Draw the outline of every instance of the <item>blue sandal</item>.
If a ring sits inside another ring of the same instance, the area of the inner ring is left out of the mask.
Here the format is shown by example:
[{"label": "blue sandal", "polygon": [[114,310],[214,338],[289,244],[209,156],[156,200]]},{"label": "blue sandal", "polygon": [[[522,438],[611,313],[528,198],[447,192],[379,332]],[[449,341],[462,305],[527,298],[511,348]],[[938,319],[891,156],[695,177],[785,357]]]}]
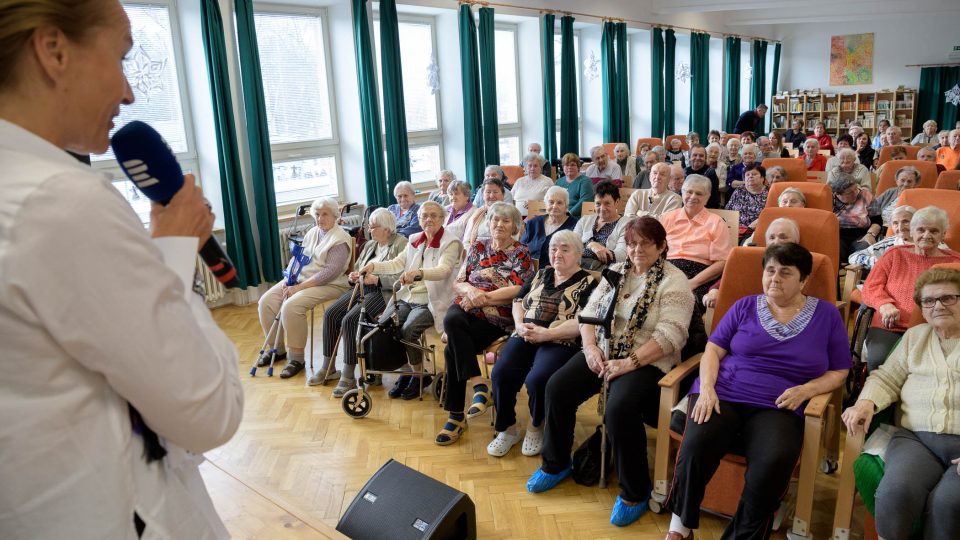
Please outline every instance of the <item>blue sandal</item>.
[{"label": "blue sandal", "polygon": [[435,439],[435,444],[443,446],[450,445],[458,441],[465,430],[467,426],[465,419],[458,419],[450,416]]},{"label": "blue sandal", "polygon": [[[476,385],[475,390],[470,407],[466,414],[466,419],[474,418],[483,415],[486,411],[489,405],[492,400],[492,396],[486,385]],[[477,390],[477,388],[482,388],[481,390]]]}]

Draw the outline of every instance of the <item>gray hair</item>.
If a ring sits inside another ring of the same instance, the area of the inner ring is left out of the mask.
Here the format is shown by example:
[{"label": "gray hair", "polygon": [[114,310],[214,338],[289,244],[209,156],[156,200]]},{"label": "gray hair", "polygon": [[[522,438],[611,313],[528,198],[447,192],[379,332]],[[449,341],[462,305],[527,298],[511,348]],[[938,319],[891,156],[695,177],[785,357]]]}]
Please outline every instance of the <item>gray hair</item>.
[{"label": "gray hair", "polygon": [[709,178],[698,174],[689,174],[684,181],[681,189],[684,191],[695,185],[705,188],[708,195],[712,192],[712,184]]},{"label": "gray hair", "polygon": [[928,126],[933,126],[936,128],[938,124],[935,120],[931,119],[926,121],[925,121],[922,126],[925,130]]},{"label": "gray hair", "polygon": [[339,205],[337,201],[330,197],[321,197],[312,202],[310,212],[315,216],[323,207],[329,211],[334,215],[339,215]]},{"label": "gray hair", "polygon": [[933,206],[928,206],[919,210],[914,213],[910,223],[911,230],[915,227],[922,224],[939,226],[942,233],[945,234],[949,226],[949,221],[947,213],[939,207]]},{"label": "gray hair", "polygon": [[393,190],[394,197],[396,197],[398,193],[404,190],[408,190],[410,193],[415,195],[416,193],[412,183],[409,181],[399,181],[395,186]]},{"label": "gray hair", "polygon": [[722,153],[723,149],[720,144],[716,142],[713,142],[708,144],[705,148],[705,150],[715,149],[717,151]]},{"label": "gray hair", "polygon": [[516,235],[520,230],[522,223],[522,217],[518,209],[514,205],[501,201],[495,203],[488,209],[486,219],[488,223],[491,221],[494,216],[510,219],[514,226],[514,229],[511,235]]},{"label": "gray hair", "polygon": [[453,180],[450,184],[447,189],[447,194],[451,196],[455,193],[459,192],[464,195],[468,197],[470,196],[472,189],[469,183],[459,180]]},{"label": "gray hair", "polygon": [[785,195],[790,194],[796,194],[800,199],[806,207],[806,198],[804,193],[799,189],[794,187],[790,187],[782,191],[777,201],[778,205]]},{"label": "gray hair", "polygon": [[902,131],[900,127],[893,124],[891,124],[887,129],[887,131],[894,130],[892,131],[898,135],[902,135]]},{"label": "gray hair", "polygon": [[[792,219],[784,217],[781,217],[774,220],[768,225],[767,230],[768,231],[776,225],[783,225],[789,228],[797,242],[799,242],[800,236],[800,230],[798,224]],[[792,189],[797,189],[795,188],[789,188]]]},{"label": "gray hair", "polygon": [[661,160],[660,155],[654,150],[650,150],[644,154],[643,158],[646,159],[646,157],[648,157],[652,154],[653,154],[656,161],[660,161]]},{"label": "gray hair", "polygon": [[891,217],[901,213],[909,213],[911,216],[915,214],[917,210],[913,206],[907,205],[902,205],[894,208],[891,214]]},{"label": "gray hair", "polygon": [[897,170],[895,178],[899,178],[900,174],[906,172],[912,173],[914,176],[914,183],[918,185],[921,179],[921,173],[916,167],[909,165],[904,166]]},{"label": "gray hair", "polygon": [[852,185],[859,185],[857,178],[849,173],[843,172],[836,168],[831,171],[831,174],[828,182],[833,194],[838,194],[844,192]]},{"label": "gray hair", "polygon": [[769,137],[765,136],[759,136],[757,139],[757,143],[759,148],[759,145],[765,142],[769,142]]},{"label": "gray hair", "polygon": [[577,257],[580,257],[583,253],[584,247],[581,235],[571,230],[562,230],[554,233],[551,238],[549,244],[551,247],[557,244],[565,245],[574,249],[577,253]]},{"label": "gray hair", "polygon": [[450,181],[453,181],[457,179],[456,175],[453,171],[445,169],[441,170],[438,176],[438,181],[446,176],[450,177]]},{"label": "gray hair", "polygon": [[545,162],[545,158],[539,154],[533,153],[528,153],[524,158],[523,162],[526,164],[532,161],[537,161],[541,167],[542,167]]},{"label": "gray hair", "polygon": [[[848,156],[857,161],[858,156],[855,150],[851,148],[844,148],[839,150],[836,154],[838,160],[844,156]],[[853,162],[856,164],[858,161]]]},{"label": "gray hair", "polygon": [[397,226],[396,216],[391,212],[385,208],[380,207],[374,210],[370,215],[368,219],[370,225],[375,225],[387,229],[392,233],[396,232]]},{"label": "gray hair", "polygon": [[565,205],[569,206],[569,193],[567,189],[563,187],[559,186],[551,186],[546,192],[544,196],[544,203],[549,199],[555,198],[559,198],[563,200]]},{"label": "gray hair", "polygon": [[651,151],[655,152],[658,156],[658,159],[662,161],[663,160],[665,159],[666,151],[664,146],[662,145],[658,145],[651,148]]},{"label": "gray hair", "polygon": [[434,208],[439,211],[442,221],[446,219],[447,215],[445,208],[434,200],[429,200],[422,202],[418,210],[418,220],[427,207]]},{"label": "gray hair", "polygon": [[742,146],[741,150],[741,154],[742,154],[748,151],[752,151],[756,157],[760,158],[760,153],[758,145],[753,143],[749,143]]},{"label": "gray hair", "polygon": [[766,169],[766,177],[769,181],[772,171],[779,171],[780,174],[783,181],[789,180],[788,175],[784,167],[776,165]]},{"label": "gray hair", "polygon": [[603,151],[603,153],[606,153],[606,150],[604,146],[601,145],[595,146],[590,149],[590,155],[592,159],[596,155],[601,151]]},{"label": "gray hair", "polygon": [[629,146],[624,143],[617,143],[614,148],[614,152],[616,153],[618,151],[622,148],[626,149],[629,155],[630,151]]},{"label": "gray hair", "polygon": [[820,147],[819,141],[815,138],[811,137],[806,139],[805,140],[803,144],[805,147],[808,143],[812,143],[813,146],[815,146],[816,150],[819,151]]},{"label": "gray hair", "polygon": [[492,164],[485,167],[484,172],[484,176],[486,176],[488,172],[493,171],[497,172],[497,177],[500,178],[503,176],[503,171],[499,165]]}]

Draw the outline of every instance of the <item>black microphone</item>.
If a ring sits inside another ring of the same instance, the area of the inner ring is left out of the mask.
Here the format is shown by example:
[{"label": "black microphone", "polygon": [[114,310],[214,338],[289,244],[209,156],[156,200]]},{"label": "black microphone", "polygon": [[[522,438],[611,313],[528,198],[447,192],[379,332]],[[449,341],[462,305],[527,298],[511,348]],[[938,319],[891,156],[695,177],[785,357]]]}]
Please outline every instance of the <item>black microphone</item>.
[{"label": "black microphone", "polygon": [[[166,205],[183,185],[183,172],[172,151],[157,131],[142,121],[133,121],[123,127],[113,135],[111,142],[115,156],[125,174],[148,199]],[[239,287],[236,268],[217,240],[212,235],[199,250],[200,256],[219,282],[228,287]]]}]

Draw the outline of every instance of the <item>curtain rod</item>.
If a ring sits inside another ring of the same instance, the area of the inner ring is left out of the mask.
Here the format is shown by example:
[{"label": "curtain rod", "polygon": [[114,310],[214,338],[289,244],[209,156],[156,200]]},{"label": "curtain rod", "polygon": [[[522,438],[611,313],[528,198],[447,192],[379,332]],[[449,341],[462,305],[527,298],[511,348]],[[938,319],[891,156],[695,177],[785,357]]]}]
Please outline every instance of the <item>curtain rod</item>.
[{"label": "curtain rod", "polygon": [[616,17],[601,16],[587,13],[537,8],[519,5],[479,0],[455,0],[459,4],[478,5],[482,7],[502,7],[530,11],[534,11],[538,13],[558,14],[566,16],[578,16],[606,21],[630,23],[651,28],[660,28],[686,30],[693,32],[707,33],[724,37],[748,38],[754,40],[761,40],[773,43],[782,43],[781,41],[763,37],[712,31],[689,27]]},{"label": "curtain rod", "polygon": [[956,62],[952,63],[948,63],[928,64],[914,64],[906,65],[903,67],[930,67],[953,66],[960,66],[960,62]]}]

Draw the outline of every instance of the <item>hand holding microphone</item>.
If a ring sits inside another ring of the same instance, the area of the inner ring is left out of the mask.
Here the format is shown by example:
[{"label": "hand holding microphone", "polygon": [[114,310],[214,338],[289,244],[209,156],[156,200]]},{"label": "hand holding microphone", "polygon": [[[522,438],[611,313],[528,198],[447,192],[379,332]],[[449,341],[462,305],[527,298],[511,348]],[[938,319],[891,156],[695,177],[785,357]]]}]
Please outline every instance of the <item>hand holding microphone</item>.
[{"label": "hand holding microphone", "polygon": [[153,201],[151,211],[151,234],[154,238],[171,236],[192,237],[199,237],[198,249],[205,244],[210,237],[214,220],[214,216],[203,196],[201,189],[196,185],[192,173],[184,176],[184,185],[174,196],[166,206]]}]

